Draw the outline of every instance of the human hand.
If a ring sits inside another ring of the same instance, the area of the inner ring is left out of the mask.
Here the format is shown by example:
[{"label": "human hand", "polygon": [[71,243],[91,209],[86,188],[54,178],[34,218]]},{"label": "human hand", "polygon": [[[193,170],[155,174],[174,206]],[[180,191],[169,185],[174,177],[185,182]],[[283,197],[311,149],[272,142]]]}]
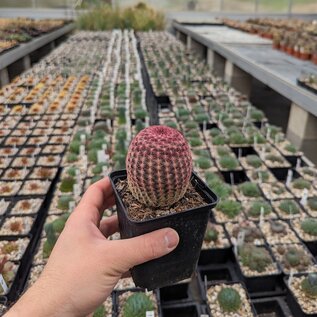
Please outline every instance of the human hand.
[{"label": "human hand", "polygon": [[38,281],[30,288],[5,316],[9,317],[14,316],[69,317],[86,316],[92,312],[105,301],[120,278],[134,266],[167,254],[176,248],[179,240],[178,234],[171,228],[162,229],[135,238],[122,240],[108,240],[107,237],[118,231],[118,221],[116,215],[101,221],[104,210],[114,205],[114,197],[109,178],[107,177],[89,187],[77,207],[69,218],[53,250],[46,266]]}]

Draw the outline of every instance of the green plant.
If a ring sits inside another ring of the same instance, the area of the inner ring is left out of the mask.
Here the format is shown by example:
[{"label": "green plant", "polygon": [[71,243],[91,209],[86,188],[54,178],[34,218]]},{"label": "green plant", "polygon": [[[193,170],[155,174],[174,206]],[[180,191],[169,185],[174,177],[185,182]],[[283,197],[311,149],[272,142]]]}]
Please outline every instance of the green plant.
[{"label": "green plant", "polygon": [[76,182],[74,178],[72,177],[66,177],[62,179],[60,187],[60,191],[64,193],[67,192],[71,192],[73,191],[73,187]]},{"label": "green plant", "polygon": [[207,158],[210,158],[210,154],[208,150],[204,149],[196,149],[192,151],[196,156]]},{"label": "green plant", "polygon": [[238,133],[234,133],[230,134],[229,139],[229,143],[232,144],[239,145],[243,144],[247,144],[248,142],[248,141],[244,135],[240,132],[236,132]]},{"label": "green plant", "polygon": [[199,128],[198,127],[198,124],[194,121],[187,121],[184,125],[186,130],[190,130]]},{"label": "green plant", "polygon": [[302,173],[306,175],[308,175],[312,177],[313,177],[317,176],[317,173],[315,169],[313,168],[307,167],[303,167],[302,169]]},{"label": "green plant", "polygon": [[137,292],[130,296],[129,296],[125,303],[123,307],[123,317],[142,317],[146,316],[146,312],[149,311],[153,311],[154,309],[154,305],[151,299],[144,293],[140,292]]},{"label": "green plant", "polygon": [[255,168],[257,168],[261,167],[263,163],[261,159],[256,155],[247,155],[246,157],[246,161],[248,165],[250,165]]},{"label": "green plant", "polygon": [[[148,206],[158,207],[171,206],[183,197],[189,185],[192,172],[192,159],[190,149],[186,140],[180,132],[174,129],[164,126],[150,126],[139,133],[132,141],[129,147],[126,161],[128,186],[133,196],[140,202]],[[151,162],[151,164],[143,164],[144,161]],[[174,151],[176,146],[179,151]]]},{"label": "green plant", "polygon": [[261,180],[265,182],[269,180],[269,172],[265,171],[253,171],[252,174],[252,179],[258,180],[261,176]]},{"label": "green plant", "polygon": [[99,163],[92,168],[92,173],[95,175],[101,174],[103,170],[103,167],[108,165],[107,164],[107,163],[102,162],[100,163]]},{"label": "green plant", "polygon": [[68,153],[67,157],[66,158],[67,162],[70,163],[76,162],[78,159],[78,155],[77,155],[74,153]]},{"label": "green plant", "polygon": [[204,170],[210,168],[212,165],[212,161],[208,158],[204,157],[200,157],[196,160],[196,164],[197,164],[199,168]]},{"label": "green plant", "polygon": [[98,153],[97,155],[98,150],[94,149],[92,149],[88,151],[88,156],[87,154],[89,162],[91,162],[95,164],[99,163],[98,162]]},{"label": "green plant", "polygon": [[279,205],[279,209],[288,214],[298,214],[300,211],[299,207],[294,201],[290,200],[282,200]]},{"label": "green plant", "polygon": [[271,162],[276,163],[281,163],[281,165],[284,161],[283,157],[278,155],[273,154],[269,154],[267,155],[266,155],[265,159]]},{"label": "green plant", "polygon": [[302,253],[296,248],[294,247],[290,247],[286,252],[284,256],[285,262],[291,266],[291,267],[295,267],[299,265],[301,261],[301,257]]},{"label": "green plant", "polygon": [[178,128],[178,126],[176,122],[169,120],[171,121],[166,121],[165,124],[166,126],[176,129]]},{"label": "green plant", "polygon": [[255,184],[251,182],[245,182],[239,185],[238,186],[239,190],[243,193],[244,196],[251,197],[259,197],[261,196],[261,192],[257,184]]},{"label": "green plant", "polygon": [[58,237],[57,236],[55,232],[52,224],[48,224],[45,228],[46,234],[46,239],[43,246],[43,258],[46,259],[49,257],[56,243]]},{"label": "green plant", "polygon": [[223,200],[225,201],[221,201],[218,203],[217,210],[218,210],[225,214],[228,217],[232,219],[233,218],[240,214],[242,210],[242,206],[240,202],[231,200]]},{"label": "green plant", "polygon": [[292,183],[293,187],[297,189],[303,190],[304,189],[308,189],[308,191],[311,187],[311,182],[308,181],[302,178],[297,178],[299,179],[295,179]]},{"label": "green plant", "polygon": [[251,111],[250,115],[252,120],[256,121],[260,121],[264,119],[265,116],[263,111],[256,109],[253,108]]},{"label": "green plant", "polygon": [[293,145],[292,144],[288,144],[285,146],[285,150],[293,154],[295,154],[297,152],[297,148]]},{"label": "green plant", "polygon": [[254,217],[259,217],[261,213],[262,207],[263,209],[264,215],[267,215],[271,213],[272,212],[272,208],[270,204],[267,202],[263,200],[260,200],[253,202],[251,206],[248,211],[248,215]]},{"label": "green plant", "polygon": [[301,229],[306,233],[313,236],[317,236],[317,219],[313,218],[305,218],[301,223]]},{"label": "green plant", "polygon": [[313,198],[309,198],[308,201],[308,205],[311,210],[316,211],[317,211],[317,197],[311,197]]},{"label": "green plant", "polygon": [[71,195],[63,195],[61,196],[60,196],[57,203],[57,207],[58,209],[67,211],[69,208],[69,203],[75,200],[73,198]]},{"label": "green plant", "polygon": [[276,221],[276,220],[274,221],[270,221],[270,226],[271,232],[278,234],[286,234],[287,232],[286,233],[286,228],[287,228],[285,224],[280,221]]},{"label": "green plant", "polygon": [[70,152],[78,155],[80,152],[80,150],[81,142],[77,140],[73,140],[70,144],[69,146],[69,150]]},{"label": "green plant", "polygon": [[196,114],[194,118],[197,123],[199,123],[208,122],[209,120],[209,116],[207,114],[201,113],[200,114]]},{"label": "green plant", "polygon": [[227,137],[223,135],[218,135],[214,137],[213,136],[212,143],[215,145],[224,145],[229,143],[229,141]]},{"label": "green plant", "polygon": [[66,171],[67,175],[69,175],[71,177],[75,177],[76,175],[76,171],[78,170],[77,167],[73,166],[69,167]]},{"label": "green plant", "polygon": [[240,247],[239,246],[238,252],[242,265],[248,267],[250,270],[255,271],[260,273],[265,271],[267,267],[273,263],[272,259],[268,251],[263,247],[258,247],[252,244],[245,244]]},{"label": "green plant", "polygon": [[215,137],[220,135],[221,134],[221,130],[217,128],[211,128],[209,132],[210,136]]},{"label": "green plant", "polygon": [[135,112],[135,118],[137,119],[141,119],[141,120],[146,118],[147,115],[147,111],[141,108],[139,110],[138,108]]},{"label": "green plant", "polygon": [[225,155],[220,158],[219,163],[222,168],[229,170],[234,170],[239,166],[239,162],[238,161],[235,157],[229,155]]},{"label": "green plant", "polygon": [[211,225],[208,224],[205,234],[204,239],[204,241],[209,242],[216,242],[218,239],[219,233],[215,227]]},{"label": "green plant", "polygon": [[195,147],[202,146],[203,144],[201,139],[192,137],[193,138],[189,138],[189,143],[191,147]]},{"label": "green plant", "polygon": [[198,130],[194,129],[192,130],[188,130],[190,131],[185,132],[185,136],[187,137],[194,138],[200,138],[200,135]]},{"label": "green plant", "polygon": [[315,273],[310,273],[302,280],[301,284],[301,288],[305,295],[312,298],[317,298],[317,274]]},{"label": "green plant", "polygon": [[218,302],[221,308],[224,312],[237,312],[240,308],[242,304],[241,298],[238,291],[231,287],[223,287],[218,294],[217,297]]},{"label": "green plant", "polygon": [[231,149],[225,146],[218,146],[217,148],[217,152],[219,156],[230,155],[232,154],[232,151],[230,150]]},{"label": "green plant", "polygon": [[104,305],[99,306],[95,311],[94,310],[93,317],[102,317],[106,316],[106,313]]}]

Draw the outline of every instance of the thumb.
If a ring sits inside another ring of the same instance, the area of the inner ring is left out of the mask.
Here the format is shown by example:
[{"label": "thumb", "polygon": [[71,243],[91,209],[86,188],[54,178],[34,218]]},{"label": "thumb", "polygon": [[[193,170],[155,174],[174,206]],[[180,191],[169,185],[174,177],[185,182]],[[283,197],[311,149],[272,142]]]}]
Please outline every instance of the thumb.
[{"label": "thumb", "polygon": [[113,247],[112,255],[116,258],[114,258],[116,265],[117,270],[120,270],[123,274],[131,268],[135,266],[148,261],[154,259],[161,257],[169,253],[175,249],[179,242],[179,237],[176,231],[170,228],[165,228],[133,238],[113,241]]}]

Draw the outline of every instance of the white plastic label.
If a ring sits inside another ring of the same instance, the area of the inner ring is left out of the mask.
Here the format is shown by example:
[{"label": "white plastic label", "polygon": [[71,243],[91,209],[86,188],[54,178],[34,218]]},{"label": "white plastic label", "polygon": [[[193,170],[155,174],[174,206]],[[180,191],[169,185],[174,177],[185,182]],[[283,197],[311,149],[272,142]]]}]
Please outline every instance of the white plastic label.
[{"label": "white plastic label", "polygon": [[0,284],[4,292],[5,295],[8,291],[8,287],[4,279],[2,274],[0,274]]},{"label": "white plastic label", "polygon": [[75,203],[76,202],[72,201],[70,202],[69,203],[69,211],[72,212],[75,208]]},{"label": "white plastic label", "polygon": [[80,145],[80,156],[83,156],[85,153],[85,146],[84,145]]},{"label": "white plastic label", "polygon": [[264,220],[264,208],[265,207],[261,206],[260,211],[260,219],[259,224],[260,228],[262,228]]},{"label": "white plastic label", "polygon": [[300,203],[304,206],[308,205],[307,204],[308,195],[308,191],[306,187],[303,191],[302,197],[300,201]]},{"label": "white plastic label", "polygon": [[155,315],[154,311],[147,311],[146,313],[146,317],[155,317]]},{"label": "white plastic label", "polygon": [[293,171],[290,169],[289,168],[287,175],[286,185],[289,186],[290,186],[290,184],[292,181],[293,175]]},{"label": "white plastic label", "polygon": [[98,163],[102,163],[107,161],[107,158],[105,152],[103,150],[99,150],[97,153],[97,157]]}]

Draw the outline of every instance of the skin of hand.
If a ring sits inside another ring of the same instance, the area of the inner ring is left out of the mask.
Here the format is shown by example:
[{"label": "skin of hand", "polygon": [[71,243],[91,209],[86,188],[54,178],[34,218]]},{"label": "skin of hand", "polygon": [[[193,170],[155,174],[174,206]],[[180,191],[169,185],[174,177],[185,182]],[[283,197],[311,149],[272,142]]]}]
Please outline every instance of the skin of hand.
[{"label": "skin of hand", "polygon": [[106,300],[120,278],[124,275],[134,266],[170,253],[178,245],[179,237],[176,231],[170,228],[161,229],[138,237],[122,240],[108,240],[107,237],[118,231],[118,221],[116,216],[111,217],[101,220],[104,210],[114,205],[114,196],[109,178],[107,177],[89,187],[78,205],[69,218],[55,246],[43,272],[37,281],[4,316],[8,317],[19,316],[27,317],[31,316],[52,317],[77,317],[87,316]]}]

